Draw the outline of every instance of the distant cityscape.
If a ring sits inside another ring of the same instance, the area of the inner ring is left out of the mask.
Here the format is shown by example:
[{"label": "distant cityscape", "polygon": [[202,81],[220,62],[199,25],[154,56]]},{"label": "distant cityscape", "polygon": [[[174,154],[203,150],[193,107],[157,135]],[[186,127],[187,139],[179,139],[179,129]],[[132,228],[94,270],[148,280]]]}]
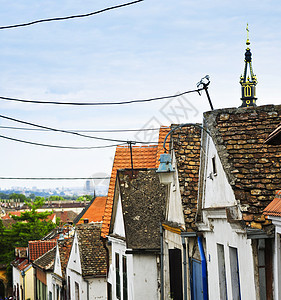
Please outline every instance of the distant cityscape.
[{"label": "distant cityscape", "polygon": [[87,180],[83,186],[77,187],[67,187],[45,188],[38,188],[35,186],[31,188],[30,187],[14,186],[10,188],[6,188],[2,189],[0,186],[0,193],[8,194],[17,193],[24,194],[28,198],[32,193],[36,196],[46,197],[51,196],[62,196],[68,198],[74,196],[79,196],[87,194],[90,195],[103,196],[107,195],[108,185],[96,185],[94,186],[91,180]]}]

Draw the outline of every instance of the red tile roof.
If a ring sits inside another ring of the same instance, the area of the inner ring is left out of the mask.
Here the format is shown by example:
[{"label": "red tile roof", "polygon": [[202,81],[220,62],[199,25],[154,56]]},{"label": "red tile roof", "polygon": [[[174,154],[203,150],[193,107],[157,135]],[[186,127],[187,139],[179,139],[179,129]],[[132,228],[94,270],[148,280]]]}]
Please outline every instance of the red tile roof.
[{"label": "red tile roof", "polygon": [[[112,212],[113,201],[117,170],[131,167],[131,160],[130,149],[126,146],[117,146],[110,180],[103,221],[101,233],[102,238],[108,235]],[[161,153],[163,153],[163,141],[170,129],[171,128],[162,126],[159,130],[159,138],[158,145],[152,146],[151,145],[145,146],[132,146],[133,164],[134,168],[157,168],[159,164],[158,161]],[[166,148],[169,149],[168,142]]]},{"label": "red tile roof", "polygon": [[90,206],[86,211],[77,224],[82,224],[84,219],[88,219],[89,222],[101,222],[104,214],[106,202],[107,197],[96,197],[93,202]]},{"label": "red tile roof", "polygon": [[277,216],[281,217],[281,190],[279,190],[278,192],[277,190],[275,197],[271,203],[265,208],[263,212],[265,215],[272,216]]},{"label": "red tile roof", "polygon": [[[7,220],[12,219],[11,216],[11,215],[15,216],[19,216],[18,217],[22,215],[20,214],[24,211],[12,211],[7,213],[6,214],[6,215],[2,217],[2,220]],[[47,215],[47,219],[53,221],[53,220],[55,216],[54,212],[53,214],[52,214],[48,216]]]},{"label": "red tile roof", "polygon": [[57,241],[55,240],[48,240],[46,241],[39,240],[35,241],[29,241],[28,245],[29,255],[29,259],[32,261],[43,255],[45,253],[51,249],[56,246]]}]

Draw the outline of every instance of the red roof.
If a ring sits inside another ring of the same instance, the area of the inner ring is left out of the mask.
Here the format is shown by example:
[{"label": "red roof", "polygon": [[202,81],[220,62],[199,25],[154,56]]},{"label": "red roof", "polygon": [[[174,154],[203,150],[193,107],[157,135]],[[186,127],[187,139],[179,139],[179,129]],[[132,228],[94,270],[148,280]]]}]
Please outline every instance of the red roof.
[{"label": "red roof", "polygon": [[[130,149],[126,146],[117,146],[114,159],[109,186],[102,226],[101,235],[102,237],[106,237],[108,235],[112,212],[114,194],[116,178],[117,170],[120,169],[131,168],[131,160]],[[143,146],[132,146],[133,166],[135,168],[158,168],[158,161],[160,154],[164,152],[163,147],[163,141],[170,129],[169,127],[161,127],[159,131],[159,138],[158,145],[152,146],[153,145]],[[167,142],[166,146],[167,150],[169,148]]]},{"label": "red roof", "polygon": [[279,190],[278,192],[277,190],[275,197],[271,203],[263,210],[264,214],[270,216],[281,216],[281,190]]},{"label": "red roof", "polygon": [[[11,219],[12,219],[11,216],[11,215],[18,216],[18,217],[22,215],[20,214],[25,211],[10,211],[12,212],[8,212],[3,218],[2,216],[2,220]],[[54,212],[53,214],[52,214],[48,216],[47,215],[47,219],[51,220],[52,222],[55,216]]]},{"label": "red roof", "polygon": [[29,258],[32,262],[33,261],[44,254],[45,253],[50,250],[54,247],[56,246],[57,242],[56,240],[51,240],[45,241],[40,240],[36,241],[29,241],[28,246],[29,254]]},{"label": "red roof", "polygon": [[83,219],[88,219],[89,222],[101,222],[104,214],[106,201],[107,197],[96,197],[93,202],[81,218],[77,224],[81,224],[83,223]]}]

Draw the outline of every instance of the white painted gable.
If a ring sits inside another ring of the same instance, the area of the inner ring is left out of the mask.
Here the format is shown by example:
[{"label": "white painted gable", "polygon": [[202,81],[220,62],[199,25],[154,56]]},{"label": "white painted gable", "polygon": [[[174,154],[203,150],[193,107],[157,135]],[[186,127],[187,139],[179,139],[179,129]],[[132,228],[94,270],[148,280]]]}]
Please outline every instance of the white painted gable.
[{"label": "white painted gable", "polygon": [[[205,203],[203,203],[203,207],[207,208],[208,207],[217,207],[232,206],[237,204],[234,193],[231,186],[228,181],[220,159],[215,146],[211,138],[208,137],[207,147],[206,152],[201,155],[206,155],[206,163],[204,177],[205,184],[204,195],[203,199],[205,199]],[[213,163],[212,159],[214,159],[216,168],[216,174],[214,174]]]},{"label": "white painted gable", "polygon": [[122,209],[121,201],[121,197],[120,193],[119,193],[117,205],[116,214],[114,223],[113,234],[120,235],[118,236],[125,237],[125,229],[123,216]]},{"label": "white painted gable", "polygon": [[178,173],[176,165],[174,151],[173,153],[173,166],[175,170],[174,176],[173,177],[173,181],[169,189],[169,194],[167,206],[167,220],[173,222],[184,225],[185,224],[181,197],[178,177]]},{"label": "white painted gable", "polygon": [[62,277],[61,261],[60,260],[59,248],[57,244],[56,249],[56,251],[54,265],[54,273],[61,277]]},{"label": "white painted gable", "polygon": [[67,268],[77,272],[77,273],[82,274],[81,262],[80,257],[79,247],[78,243],[77,232],[75,232],[75,233],[72,246],[68,263]]}]

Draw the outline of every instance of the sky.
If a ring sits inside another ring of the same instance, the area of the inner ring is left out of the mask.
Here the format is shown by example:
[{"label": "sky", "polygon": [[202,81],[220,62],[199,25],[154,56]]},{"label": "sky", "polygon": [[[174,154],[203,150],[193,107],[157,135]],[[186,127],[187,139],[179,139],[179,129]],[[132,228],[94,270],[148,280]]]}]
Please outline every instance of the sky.
[{"label": "sky", "polygon": [[[45,23],[12,29],[0,30],[0,96],[5,97],[35,100],[66,102],[114,102],[174,95],[186,91],[196,89],[196,85],[205,74],[210,76],[209,94],[215,109],[241,106],[239,78],[243,71],[247,23],[249,23],[253,68],[258,80],[257,91],[257,105],[279,104],[281,59],[281,2],[276,0],[246,1],[213,0],[191,1],[146,0],[136,4],[85,18]],[[66,106],[23,103],[0,100],[0,115],[40,125],[66,130],[100,130],[154,128],[173,123],[202,122],[203,112],[211,110],[205,94],[192,93],[184,96],[159,101],[118,106]],[[58,149],[25,144],[0,137],[0,177],[97,177],[110,176],[115,148],[83,150]],[[84,14],[131,1],[70,0],[18,1],[0,0],[0,26],[23,23],[40,19]],[[62,133],[30,130],[8,129],[3,127],[16,127],[35,128],[0,117],[0,135],[32,142],[61,146],[84,147],[111,145],[116,142],[99,141]],[[29,187],[36,186],[40,188],[81,186],[85,181],[48,181],[0,180],[0,188],[5,189],[14,186]],[[147,142],[157,141],[157,135],[144,132],[87,133],[95,136],[123,140],[135,140]],[[103,184],[97,180],[95,184]]]}]

